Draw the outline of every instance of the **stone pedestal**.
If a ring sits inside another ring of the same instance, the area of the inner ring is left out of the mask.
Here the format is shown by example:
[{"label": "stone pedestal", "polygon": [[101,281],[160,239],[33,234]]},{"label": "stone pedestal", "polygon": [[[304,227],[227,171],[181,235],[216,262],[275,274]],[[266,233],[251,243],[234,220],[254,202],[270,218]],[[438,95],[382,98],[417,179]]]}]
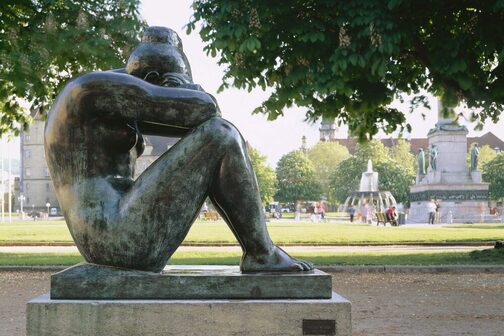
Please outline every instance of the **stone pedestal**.
[{"label": "stone pedestal", "polygon": [[470,172],[467,166],[467,131],[465,127],[454,125],[442,125],[430,131],[428,137],[430,146],[435,145],[438,149],[437,169],[435,170],[429,167],[427,175],[417,178],[417,182],[410,190],[410,208],[408,223],[428,223],[429,215],[428,205],[431,200],[438,200],[440,207],[440,223],[446,223],[450,219],[455,222],[478,222],[483,221],[488,208],[488,183],[481,182],[481,174],[478,170]]},{"label": "stone pedestal", "polygon": [[488,206],[487,193],[488,195],[488,186],[484,184],[483,185],[467,184],[450,184],[438,185],[434,184],[425,186],[416,186],[411,188],[410,201],[410,210],[408,219],[408,223],[412,224],[419,223],[428,223],[429,215],[428,204],[431,199],[438,199],[440,206],[440,223],[447,223],[454,222],[458,223],[469,222],[480,222],[484,221],[484,214],[487,210]]},{"label": "stone pedestal", "polygon": [[482,181],[482,176],[480,171],[471,171],[471,178],[473,182],[477,183],[481,183]]},{"label": "stone pedestal", "polygon": [[331,299],[317,300],[90,300],[51,300],[47,294],[29,301],[27,311],[27,336],[59,336],[63,335],[82,336],[148,336],[189,335],[193,336],[250,335],[328,335],[351,336],[351,303],[335,293]]},{"label": "stone pedestal", "polygon": [[328,335],[351,336],[351,303],[331,290],[331,276],[318,270],[307,273],[285,273],[241,274],[236,267],[222,266],[169,266],[160,274],[134,271],[83,263],[53,275],[51,281],[51,294],[43,295],[30,301],[27,306],[27,336],[50,336],[71,335],[76,336],[197,335]]}]

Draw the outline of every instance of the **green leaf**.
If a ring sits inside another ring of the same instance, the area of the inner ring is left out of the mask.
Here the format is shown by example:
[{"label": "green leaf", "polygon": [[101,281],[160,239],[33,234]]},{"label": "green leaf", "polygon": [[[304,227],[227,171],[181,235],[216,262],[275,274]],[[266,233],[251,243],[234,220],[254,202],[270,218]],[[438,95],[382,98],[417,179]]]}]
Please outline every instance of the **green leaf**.
[{"label": "green leaf", "polygon": [[358,59],[358,55],[354,54],[352,54],[351,56],[350,54],[349,60],[351,64],[355,66],[357,65],[359,60]]}]

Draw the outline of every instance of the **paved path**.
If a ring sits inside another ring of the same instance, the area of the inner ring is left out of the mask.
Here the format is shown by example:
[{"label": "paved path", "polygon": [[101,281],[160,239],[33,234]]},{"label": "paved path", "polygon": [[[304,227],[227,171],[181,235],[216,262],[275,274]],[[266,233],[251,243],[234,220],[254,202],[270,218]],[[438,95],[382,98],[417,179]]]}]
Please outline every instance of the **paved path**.
[{"label": "paved path", "polygon": [[[493,248],[492,246],[465,246],[461,245],[449,246],[430,246],[408,245],[388,245],[386,246],[288,246],[282,247],[288,252],[378,252],[460,252]],[[76,246],[0,246],[0,253],[55,253],[78,252]],[[203,252],[207,251],[220,252],[241,252],[240,246],[181,246],[177,251],[190,252]]]},{"label": "paved path", "polygon": [[[333,273],[333,290],[352,301],[353,336],[451,336],[468,335],[495,336],[503,334],[504,314],[502,307],[504,300],[504,277],[500,274],[427,273],[423,274],[387,273]],[[0,336],[24,336],[26,323],[26,303],[33,298],[49,291],[50,276],[52,272],[28,271],[0,271],[0,302],[5,303],[0,305]]]}]

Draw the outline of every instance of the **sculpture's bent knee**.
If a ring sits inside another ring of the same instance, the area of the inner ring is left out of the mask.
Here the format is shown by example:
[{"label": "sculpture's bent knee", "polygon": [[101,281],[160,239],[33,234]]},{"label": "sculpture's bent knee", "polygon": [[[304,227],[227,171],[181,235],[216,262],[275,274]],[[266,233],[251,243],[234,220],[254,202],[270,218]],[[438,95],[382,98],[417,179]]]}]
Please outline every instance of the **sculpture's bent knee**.
[{"label": "sculpture's bent knee", "polygon": [[236,127],[230,122],[220,117],[215,117],[210,119],[202,125],[202,132],[206,133],[206,135],[210,137],[209,141],[215,141],[221,144],[227,143],[228,144],[237,144],[241,146],[245,146],[245,144],[242,136]]}]

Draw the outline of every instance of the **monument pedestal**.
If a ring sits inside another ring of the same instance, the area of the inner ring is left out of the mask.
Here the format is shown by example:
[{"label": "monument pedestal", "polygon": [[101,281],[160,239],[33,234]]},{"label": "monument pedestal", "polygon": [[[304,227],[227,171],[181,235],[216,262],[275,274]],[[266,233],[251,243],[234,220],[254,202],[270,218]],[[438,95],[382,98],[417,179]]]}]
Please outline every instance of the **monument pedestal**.
[{"label": "monument pedestal", "polygon": [[445,184],[443,185],[437,185],[417,186],[411,187],[410,201],[411,205],[408,219],[408,223],[428,223],[429,215],[429,210],[428,205],[431,199],[439,200],[440,206],[440,223],[461,222],[482,222],[484,214],[488,206],[488,186],[485,184]]},{"label": "monument pedestal", "polygon": [[240,274],[238,267],[222,266],[169,266],[160,274],[120,269],[112,267],[83,263],[54,274],[51,279],[51,293],[34,299],[27,304],[27,336],[40,336],[73,335],[77,336],[200,335],[351,335],[351,303],[331,290],[331,276],[318,270],[304,273],[282,273]]},{"label": "monument pedestal", "polygon": [[146,336],[189,335],[194,336],[251,335],[328,335],[351,336],[351,302],[334,293],[331,299],[313,300],[51,300],[47,294],[34,299],[28,303],[27,314],[27,336],[59,336],[63,335],[82,336]]},{"label": "monument pedestal", "polygon": [[417,176],[417,183],[410,188],[410,210],[407,223],[428,223],[429,217],[429,209],[428,205],[431,200],[438,200],[440,215],[440,223],[459,222],[478,222],[483,221],[484,215],[488,208],[488,183],[481,182],[481,174],[478,170],[470,172],[467,166],[467,131],[464,126],[450,125],[442,125],[428,132],[429,145],[437,147],[438,151],[436,170],[429,168],[427,175]]}]

